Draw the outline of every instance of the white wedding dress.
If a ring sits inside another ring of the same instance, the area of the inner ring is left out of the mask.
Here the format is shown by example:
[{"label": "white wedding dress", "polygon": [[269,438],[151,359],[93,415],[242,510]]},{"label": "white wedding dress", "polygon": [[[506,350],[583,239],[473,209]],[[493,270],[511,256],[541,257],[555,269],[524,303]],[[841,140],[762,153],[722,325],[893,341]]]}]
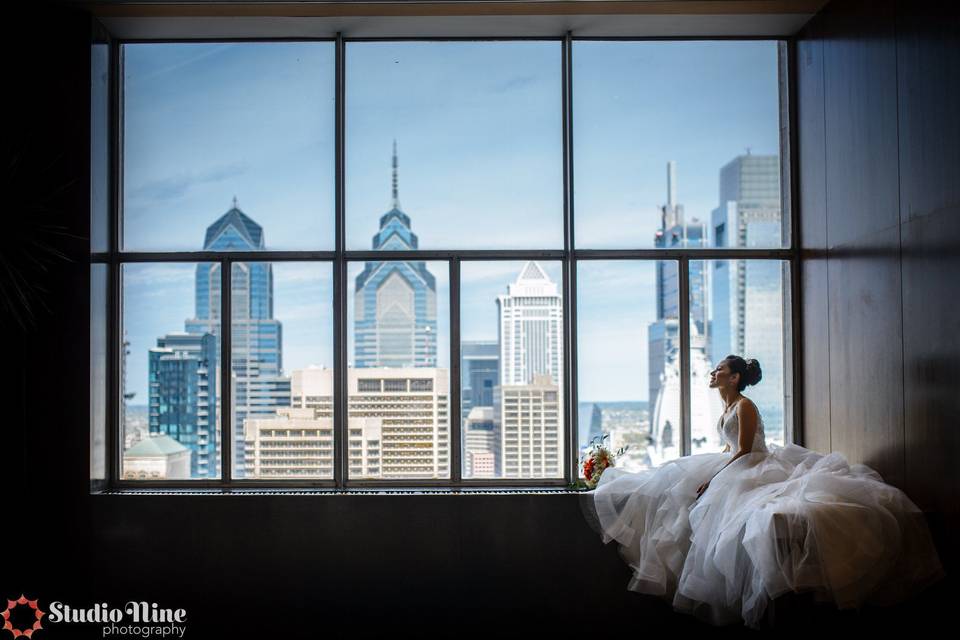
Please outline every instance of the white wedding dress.
[{"label": "white wedding dress", "polygon": [[[632,473],[613,466],[604,471],[596,489],[584,494],[584,512],[605,543],[617,540],[621,556],[634,569],[629,590],[662,596],[678,610],[717,625],[743,623],[756,629],[763,625],[770,600],[788,591],[812,592],[817,601],[831,601],[839,608],[859,608],[862,604],[889,605],[904,600],[945,575],[922,512],[901,490],[885,483],[877,472],[864,464],[851,464],[839,453],[824,455],[797,445],[766,445],[761,415],[751,452],[735,460],[712,479],[707,490],[697,499],[697,488],[726,464],[734,453],[705,453],[675,459],[650,470]],[[718,421],[718,430],[733,452],[739,450],[739,422],[735,408]]]}]

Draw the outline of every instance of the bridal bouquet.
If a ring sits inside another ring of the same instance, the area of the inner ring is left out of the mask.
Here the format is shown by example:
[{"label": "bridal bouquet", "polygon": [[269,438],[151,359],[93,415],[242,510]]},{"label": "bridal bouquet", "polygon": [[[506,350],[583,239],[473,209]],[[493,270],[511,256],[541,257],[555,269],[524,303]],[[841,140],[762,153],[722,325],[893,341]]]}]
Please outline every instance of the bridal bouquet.
[{"label": "bridal bouquet", "polygon": [[585,480],[578,479],[571,487],[577,488],[595,489],[604,470],[608,467],[614,466],[615,459],[619,457],[628,449],[629,445],[620,448],[615,453],[611,453],[605,442],[609,436],[607,432],[592,440],[581,461],[583,475]]}]

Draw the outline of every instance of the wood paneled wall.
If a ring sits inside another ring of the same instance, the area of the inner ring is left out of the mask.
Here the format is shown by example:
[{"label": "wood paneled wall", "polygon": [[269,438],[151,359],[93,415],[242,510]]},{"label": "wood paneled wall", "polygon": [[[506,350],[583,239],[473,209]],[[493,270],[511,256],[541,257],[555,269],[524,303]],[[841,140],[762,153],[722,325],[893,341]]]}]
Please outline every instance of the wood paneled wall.
[{"label": "wood paneled wall", "polygon": [[804,421],[805,446],[823,451],[837,451],[878,470],[886,481],[904,490],[929,517],[948,573],[956,566],[954,543],[960,533],[960,431],[960,89],[960,19],[949,3],[833,0],[805,28],[797,39],[797,87],[800,220],[803,247]]}]

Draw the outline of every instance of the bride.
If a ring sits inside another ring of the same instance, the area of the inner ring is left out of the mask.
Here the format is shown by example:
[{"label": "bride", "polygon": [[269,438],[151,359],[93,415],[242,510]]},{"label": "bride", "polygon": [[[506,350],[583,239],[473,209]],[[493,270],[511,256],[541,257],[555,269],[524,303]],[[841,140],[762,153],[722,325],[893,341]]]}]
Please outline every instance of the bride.
[{"label": "bride", "polygon": [[758,362],[730,354],[710,374],[710,388],[717,388],[726,408],[716,427],[727,447],[721,452],[685,456],[635,474],[614,466],[603,471],[596,489],[584,494],[586,515],[605,543],[616,540],[622,557],[634,571],[628,589],[665,598],[675,609],[719,626],[739,622],[755,628],[762,626],[769,601],[788,591],[811,592],[818,601],[830,601],[840,608],[859,608],[863,603],[886,605],[901,601],[945,575],[921,510],[899,489],[885,483],[877,472],[864,464],[850,464],[841,453],[822,454],[795,444],[766,444],[762,418],[752,400],[741,394],[747,386],[757,384],[763,376]]}]

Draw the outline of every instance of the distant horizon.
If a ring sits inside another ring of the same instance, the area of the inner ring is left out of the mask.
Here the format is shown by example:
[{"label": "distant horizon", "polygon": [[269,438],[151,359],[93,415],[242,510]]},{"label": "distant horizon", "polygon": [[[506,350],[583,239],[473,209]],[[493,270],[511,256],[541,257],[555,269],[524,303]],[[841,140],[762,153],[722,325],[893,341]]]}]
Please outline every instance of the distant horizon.
[{"label": "distant horizon", "polygon": [[[599,405],[622,404],[633,404],[646,405],[648,409],[649,402],[638,400],[602,400],[604,401],[586,400],[578,399],[578,405]],[[150,405],[142,404],[132,404],[128,403],[125,405],[127,409],[147,409]]]}]

